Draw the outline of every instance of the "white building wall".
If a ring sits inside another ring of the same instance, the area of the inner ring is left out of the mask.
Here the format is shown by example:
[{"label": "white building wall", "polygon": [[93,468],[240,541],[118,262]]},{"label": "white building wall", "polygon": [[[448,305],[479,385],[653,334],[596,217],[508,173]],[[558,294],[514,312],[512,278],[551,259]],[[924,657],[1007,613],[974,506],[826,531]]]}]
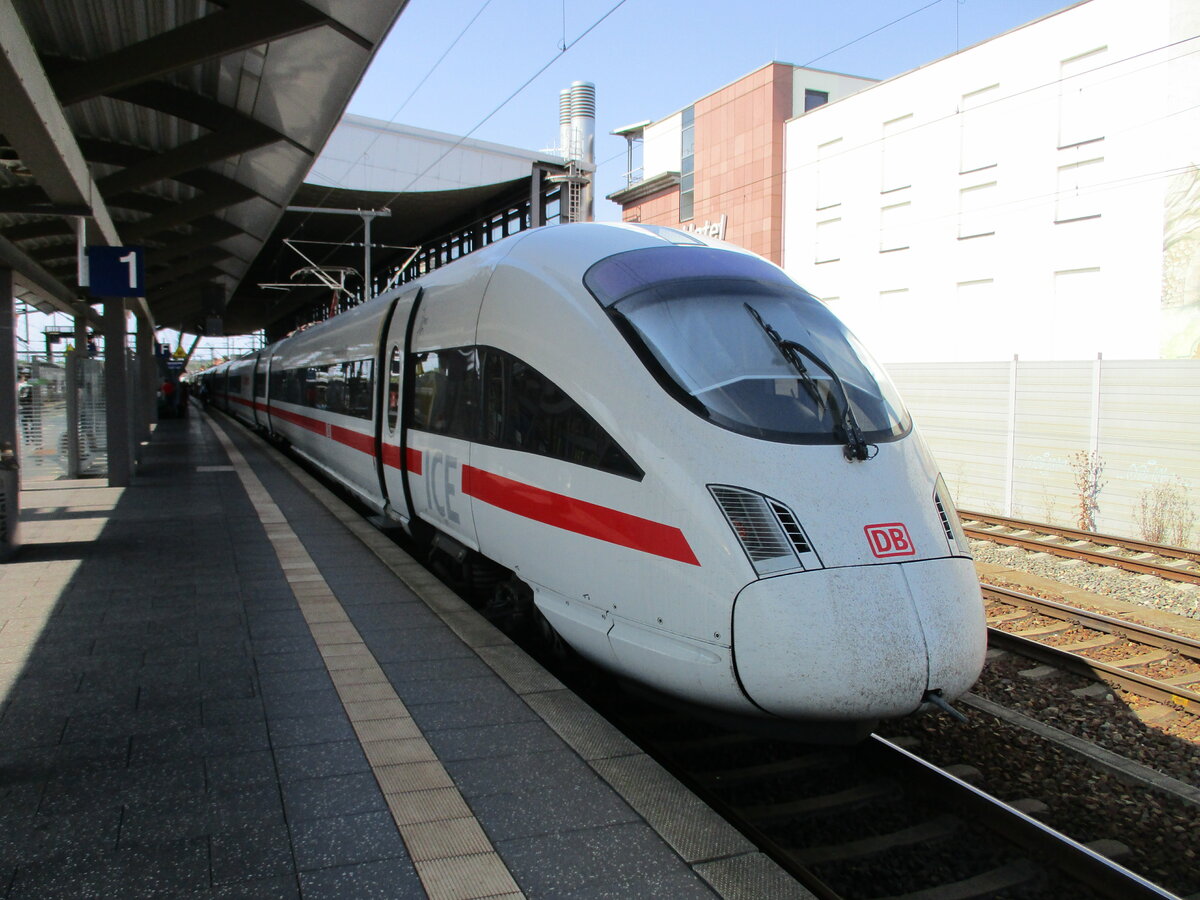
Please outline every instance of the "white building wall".
[{"label": "white building wall", "polygon": [[[1200,338],[1200,295],[1188,297],[1191,307],[1164,311],[1164,216],[1168,188],[1193,179],[1200,156],[1200,87],[1195,59],[1200,53],[1200,5],[1188,0],[1090,0],[795,118],[787,126],[784,262],[789,273],[832,307],[880,358],[888,361],[1009,359],[1014,354],[1033,359],[1144,358],[1192,354],[1184,330]],[[1195,190],[1192,217],[1200,212]]]},{"label": "white building wall", "polygon": [[[680,171],[681,154],[682,110],[646,126],[643,133],[643,146],[642,150],[644,179],[648,180],[668,172]],[[803,115],[805,89],[829,93],[829,103],[843,98],[869,85],[876,84],[877,80],[802,67],[793,67],[793,105],[794,115]],[[727,85],[717,90],[724,90]]]},{"label": "white building wall", "polygon": [[681,163],[682,113],[676,113],[645,127],[643,135],[642,151],[644,180],[648,180],[668,172],[679,172]]},{"label": "white building wall", "polygon": [[811,90],[824,92],[829,95],[829,103],[838,100],[877,82],[877,80],[814,69],[795,67],[793,75],[793,115],[804,114],[805,90]]},{"label": "white building wall", "polygon": [[563,164],[560,158],[530,151],[348,114],[336,127],[306,179],[307,183],[356,190],[420,192],[468,188],[530,177],[533,162],[542,161]]}]

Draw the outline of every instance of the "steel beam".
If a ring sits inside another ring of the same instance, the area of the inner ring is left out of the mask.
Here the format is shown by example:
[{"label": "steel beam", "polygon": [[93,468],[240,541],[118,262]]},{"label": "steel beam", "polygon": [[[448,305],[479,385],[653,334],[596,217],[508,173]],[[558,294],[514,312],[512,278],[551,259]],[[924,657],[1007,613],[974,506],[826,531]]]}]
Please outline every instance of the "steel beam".
[{"label": "steel beam", "polygon": [[241,3],[83,63],[54,73],[53,84],[59,101],[65,106],[107,94],[124,87],[155,79],[161,76],[322,26],[335,24],[329,17],[304,3],[293,0],[261,0],[255,3]]},{"label": "steel beam", "polygon": [[107,439],[108,483],[109,487],[126,487],[131,483],[133,471],[132,430],[126,345],[127,327],[125,302],[119,298],[109,298],[105,301],[103,318],[105,357],[104,362],[105,408]]},{"label": "steel beam", "polygon": [[8,558],[19,548],[20,497],[19,492],[20,437],[17,419],[17,377],[15,311],[12,271],[0,265],[0,562]]},{"label": "steel beam", "polygon": [[[119,235],[38,57],[13,3],[0,2],[0,95],[5,99],[0,105],[0,130],[28,167],[37,166],[34,174],[51,203],[75,209],[87,207],[92,223],[103,243],[114,247],[121,244]],[[68,289],[40,267],[30,273],[14,265],[14,272],[28,278],[32,290],[44,295],[52,304]],[[140,312],[152,322],[148,306],[143,299],[139,302]],[[59,289],[47,292],[46,277],[58,284]]]},{"label": "steel beam", "polygon": [[207,192],[191,200],[180,203],[127,227],[126,232],[131,239],[143,240],[158,233],[190,222],[241,202],[253,199],[261,199],[268,202],[251,189],[235,182],[225,188]]},{"label": "steel beam", "polygon": [[278,142],[282,138],[270,127],[242,123],[226,130],[208,134],[162,153],[141,154],[141,159],[128,165],[120,171],[101,179],[98,185],[104,196],[110,197],[169,178],[183,180],[180,176],[228,158]]},{"label": "steel beam", "polygon": [[105,241],[111,245],[119,244],[117,231],[97,191],[85,161],[30,39],[12,3],[0,3],[0,94],[5,98],[0,107],[0,130],[27,166],[37,166],[34,175],[52,203],[73,207],[88,206]]}]

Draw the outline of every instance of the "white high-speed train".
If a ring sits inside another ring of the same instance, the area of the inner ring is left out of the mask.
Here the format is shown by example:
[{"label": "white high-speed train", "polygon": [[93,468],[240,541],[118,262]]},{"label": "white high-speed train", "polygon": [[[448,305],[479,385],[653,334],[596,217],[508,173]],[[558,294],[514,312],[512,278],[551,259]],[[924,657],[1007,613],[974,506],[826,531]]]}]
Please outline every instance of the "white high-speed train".
[{"label": "white high-speed train", "polygon": [[876,721],[949,702],[972,686],[982,667],[986,641],[982,601],[970,554],[944,481],[887,377],[837,318],[768,261],[725,244],[650,225],[572,224],[532,230],[507,238],[329,320],[205,374],[211,397],[234,415],[286,442],[380,513],[426,542],[450,570],[496,585],[497,601],[534,607],[555,635],[580,654],[628,679],[728,718],[791,725],[808,735],[857,736]]}]

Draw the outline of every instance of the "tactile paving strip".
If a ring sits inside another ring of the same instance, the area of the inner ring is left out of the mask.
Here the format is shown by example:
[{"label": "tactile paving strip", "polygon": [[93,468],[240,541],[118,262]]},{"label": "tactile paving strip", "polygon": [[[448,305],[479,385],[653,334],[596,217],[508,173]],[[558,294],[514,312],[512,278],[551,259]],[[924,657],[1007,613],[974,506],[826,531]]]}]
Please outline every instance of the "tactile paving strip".
[{"label": "tactile paving strip", "polygon": [[520,897],[521,891],[385,675],[274,500],[224,431],[209,419],[209,425],[224,448],[265,529],[370,764],[426,892],[432,900],[467,900],[471,898]]}]

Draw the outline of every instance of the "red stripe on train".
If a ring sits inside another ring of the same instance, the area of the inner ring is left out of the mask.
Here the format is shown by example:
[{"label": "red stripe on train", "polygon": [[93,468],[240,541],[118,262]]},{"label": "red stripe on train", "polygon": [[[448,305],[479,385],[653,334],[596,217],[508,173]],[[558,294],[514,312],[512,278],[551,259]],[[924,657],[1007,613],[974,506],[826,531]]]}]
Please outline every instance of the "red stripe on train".
[{"label": "red stripe on train", "polygon": [[[468,465],[462,469],[463,492],[481,501],[529,519],[574,533],[692,565],[701,565],[680,529],[496,475]],[[270,414],[372,456],[376,453],[372,436],[270,405]],[[406,447],[406,469],[417,475],[423,474],[423,451]],[[384,465],[400,468],[400,447],[386,443],[383,448]],[[250,405],[248,400],[230,396],[232,400]]]},{"label": "red stripe on train", "polygon": [[465,464],[462,469],[463,493],[496,507],[539,522],[568,531],[692,565],[701,565],[680,529],[495,475]]},{"label": "red stripe on train", "polygon": [[323,436],[330,436],[324,421],[283,409],[272,404],[269,409],[270,415],[284,420],[310,431]]},{"label": "red stripe on train", "polygon": [[[386,466],[397,469],[401,468],[400,461],[400,449],[398,445],[384,443],[383,448],[383,461]],[[421,475],[423,471],[422,462],[422,451],[411,448],[406,448],[407,470],[417,475]]]}]

